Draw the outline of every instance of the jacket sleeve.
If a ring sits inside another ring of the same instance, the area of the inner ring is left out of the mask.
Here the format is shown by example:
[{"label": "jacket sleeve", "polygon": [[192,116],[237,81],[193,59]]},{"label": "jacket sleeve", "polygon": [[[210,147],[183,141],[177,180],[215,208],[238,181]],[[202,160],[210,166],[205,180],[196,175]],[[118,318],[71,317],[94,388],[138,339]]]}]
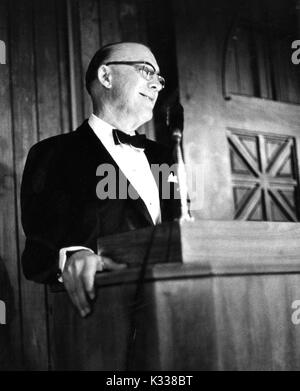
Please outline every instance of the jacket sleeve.
[{"label": "jacket sleeve", "polygon": [[67,239],[67,235],[70,215],[70,201],[66,181],[63,174],[62,164],[63,160],[58,148],[46,142],[41,142],[32,147],[28,155],[24,170],[21,187],[21,215],[22,223],[26,238],[25,247],[22,256],[22,266],[25,277],[34,281],[44,283],[49,283],[56,282],[60,271],[58,263],[59,253],[60,248],[70,245]]}]

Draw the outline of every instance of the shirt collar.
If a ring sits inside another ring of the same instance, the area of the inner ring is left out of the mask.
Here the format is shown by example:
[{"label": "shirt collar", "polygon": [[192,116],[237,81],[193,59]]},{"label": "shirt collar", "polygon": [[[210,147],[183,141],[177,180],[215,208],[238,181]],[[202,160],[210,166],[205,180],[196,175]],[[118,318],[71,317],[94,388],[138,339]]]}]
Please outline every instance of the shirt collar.
[{"label": "shirt collar", "polygon": [[101,141],[105,140],[108,141],[113,142],[112,130],[114,127],[95,115],[96,114],[91,114],[89,118],[88,123],[94,132]]},{"label": "shirt collar", "polygon": [[[99,138],[101,142],[105,144],[109,143],[115,145],[113,137],[112,130],[116,128],[114,127],[94,114],[92,113],[89,118],[88,121],[89,126],[90,126],[98,138]],[[144,149],[132,147],[133,146],[127,146],[134,149],[135,150],[139,151],[143,151]]]}]

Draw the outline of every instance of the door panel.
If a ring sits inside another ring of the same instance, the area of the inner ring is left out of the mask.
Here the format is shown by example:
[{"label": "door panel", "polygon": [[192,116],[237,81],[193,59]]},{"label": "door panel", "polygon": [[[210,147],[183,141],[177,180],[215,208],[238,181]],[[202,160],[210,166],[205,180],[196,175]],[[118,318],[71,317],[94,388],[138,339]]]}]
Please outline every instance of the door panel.
[{"label": "door panel", "polygon": [[[197,2],[193,0],[182,1],[176,0],[174,6],[177,46],[180,93],[180,98],[185,110],[184,153],[189,173],[196,167],[202,170],[202,203],[197,202],[197,195],[190,186],[193,216],[201,219],[295,221],[299,221],[299,197],[300,105],[300,75],[292,67],[290,54],[283,50],[280,54],[278,47],[274,53],[273,43],[266,52],[267,41],[271,30],[261,29],[265,11],[273,20],[274,40],[293,41],[292,35],[288,35],[285,29],[291,24],[291,32],[297,28],[295,15],[290,16],[295,9],[290,8],[285,20],[280,10],[285,7],[283,0],[280,8],[278,4],[263,0],[261,7],[253,7],[253,17],[238,30],[240,19],[236,18],[237,2],[223,2],[219,0]],[[249,6],[258,2],[245,2]],[[272,71],[276,68],[276,74]]]}]

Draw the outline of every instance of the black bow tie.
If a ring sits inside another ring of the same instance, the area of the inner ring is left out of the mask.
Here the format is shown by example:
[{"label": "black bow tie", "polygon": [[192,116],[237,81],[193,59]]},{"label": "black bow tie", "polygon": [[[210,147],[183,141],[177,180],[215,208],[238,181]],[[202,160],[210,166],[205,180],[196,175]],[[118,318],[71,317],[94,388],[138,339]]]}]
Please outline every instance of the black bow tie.
[{"label": "black bow tie", "polygon": [[144,135],[138,135],[131,136],[117,129],[113,129],[113,135],[114,141],[116,145],[120,144],[127,144],[132,146],[136,148],[145,148],[146,140],[146,136]]}]

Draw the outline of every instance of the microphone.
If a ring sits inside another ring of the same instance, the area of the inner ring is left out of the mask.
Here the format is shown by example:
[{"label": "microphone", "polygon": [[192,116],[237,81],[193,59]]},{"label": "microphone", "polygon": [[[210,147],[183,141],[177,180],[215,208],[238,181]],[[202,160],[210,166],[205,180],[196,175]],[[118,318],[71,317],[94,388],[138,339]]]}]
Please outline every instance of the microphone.
[{"label": "microphone", "polygon": [[177,130],[181,132],[182,133],[183,132],[184,116],[184,111],[183,107],[178,100],[174,103],[174,104],[168,107],[167,116],[167,123],[169,127],[172,131],[172,135],[173,137],[173,132]]},{"label": "microphone", "polygon": [[173,105],[168,107],[167,114],[167,124],[171,132],[171,136],[174,144],[173,154],[176,166],[176,173],[178,182],[178,186],[177,191],[179,191],[181,203],[181,212],[180,221],[189,221],[193,220],[189,212],[188,199],[188,195],[187,178],[185,166],[182,153],[182,138],[184,119],[184,110],[178,99]]}]

